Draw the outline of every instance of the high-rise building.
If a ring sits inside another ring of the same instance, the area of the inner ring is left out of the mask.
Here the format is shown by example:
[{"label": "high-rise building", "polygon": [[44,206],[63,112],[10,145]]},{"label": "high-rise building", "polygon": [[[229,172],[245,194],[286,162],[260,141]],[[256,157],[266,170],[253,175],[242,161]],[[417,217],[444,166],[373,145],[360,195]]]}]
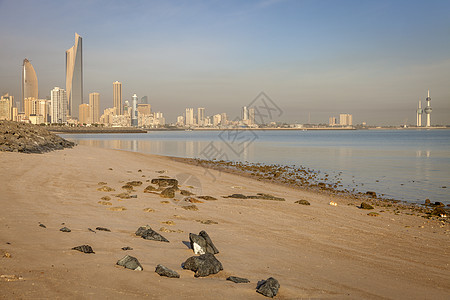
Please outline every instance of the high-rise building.
[{"label": "high-rise building", "polygon": [[98,92],[94,92],[89,94],[89,104],[91,112],[91,117],[90,115],[91,121],[91,123],[99,123],[99,119],[100,117],[99,113],[100,105],[100,95]]},{"label": "high-rise building", "polygon": [[92,123],[91,118],[91,108],[89,104],[84,103],[79,106],[79,122],[82,124],[90,124]]},{"label": "high-rise building", "polygon": [[242,121],[244,121],[248,120],[248,110],[246,106],[245,106],[243,107],[242,108]]},{"label": "high-rise building", "polygon": [[123,114],[122,101],[122,83],[118,81],[115,81],[113,84],[113,108],[117,109],[116,110],[116,115],[121,115]]},{"label": "high-rise building", "polygon": [[184,125],[184,117],[182,116],[177,116],[177,125],[180,126]]},{"label": "high-rise building", "polygon": [[422,117],[423,109],[421,107],[421,102],[419,99],[418,105],[416,121],[416,125],[417,127],[421,127],[422,125]]},{"label": "high-rise building", "polygon": [[205,108],[198,108],[197,121],[198,126],[201,126],[199,127],[206,125],[204,124],[205,122]]},{"label": "high-rise building", "polygon": [[227,114],[225,113],[221,113],[221,125],[228,125],[228,121]]},{"label": "high-rise building", "polygon": [[221,122],[221,115],[219,114],[217,114],[213,116],[213,126],[218,126]]},{"label": "high-rise building", "polygon": [[340,114],[339,121],[339,125],[344,126],[352,126],[352,115],[350,114]]},{"label": "high-rise building", "polygon": [[65,90],[58,87],[55,87],[51,92],[51,122],[54,123],[65,123],[67,119],[67,94]]},{"label": "high-rise building", "polygon": [[194,125],[194,113],[193,108],[186,108],[185,124],[186,126],[190,126]]},{"label": "high-rise building", "polygon": [[333,126],[337,125],[337,118],[333,116],[331,117],[329,117],[329,126]]},{"label": "high-rise building", "polygon": [[13,120],[14,117],[13,110],[14,97],[9,95],[7,92],[5,95],[1,96],[0,101],[0,120]]},{"label": "high-rise building", "polygon": [[79,105],[83,103],[83,72],[82,49],[82,38],[75,32],[75,41],[74,46],[66,51],[66,89],[68,105],[67,107],[68,113],[72,118],[79,118]]},{"label": "high-rise building", "polygon": [[141,104],[149,104],[148,100],[148,96],[143,96],[141,99]]},{"label": "high-rise building", "polygon": [[427,122],[426,126],[429,127],[431,126],[431,115],[432,109],[430,104],[431,100],[430,94],[428,89],[428,95],[426,99],[427,103],[427,105],[424,111],[427,116]]},{"label": "high-rise building", "polygon": [[255,124],[255,108],[249,108],[248,111],[248,124],[251,125]]},{"label": "high-rise building", "polygon": [[37,78],[36,73],[32,65],[27,58],[23,60],[22,77],[22,99],[21,103],[22,107],[22,112],[24,109],[24,99],[29,98],[39,99],[38,98],[38,82]]},{"label": "high-rise building", "polygon": [[136,94],[135,93],[132,97],[132,107],[131,122],[131,126],[138,126],[138,115],[137,106],[138,98]]}]

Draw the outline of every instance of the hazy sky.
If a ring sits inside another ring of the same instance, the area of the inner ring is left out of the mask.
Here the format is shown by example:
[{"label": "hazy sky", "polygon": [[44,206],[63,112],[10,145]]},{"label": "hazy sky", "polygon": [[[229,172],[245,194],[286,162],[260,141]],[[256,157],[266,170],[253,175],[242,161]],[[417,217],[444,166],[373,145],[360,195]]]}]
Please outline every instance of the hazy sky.
[{"label": "hazy sky", "polygon": [[328,123],[328,117],[342,113],[352,113],[354,123],[391,124],[415,123],[415,112],[418,100],[425,99],[428,87],[432,93],[432,124],[450,124],[450,1],[377,0],[371,1],[318,0],[190,1],[44,1],[0,0],[0,93],[8,92],[21,100],[21,68],[23,59],[28,58],[36,70],[39,82],[39,96],[45,98],[56,85],[65,88],[65,50],[73,46],[75,31],[83,37],[84,87],[84,101],[88,103],[88,93],[100,91],[102,108],[112,107],[112,83],[116,80],[123,82],[123,99],[128,100],[134,92],[140,97],[148,95],[153,110],[164,112],[168,121],[172,122],[188,107],[205,107],[207,116],[227,111],[231,118],[240,115],[240,107],[250,103],[260,91],[265,91],[284,112],[279,120],[306,123],[310,112],[312,123]]}]

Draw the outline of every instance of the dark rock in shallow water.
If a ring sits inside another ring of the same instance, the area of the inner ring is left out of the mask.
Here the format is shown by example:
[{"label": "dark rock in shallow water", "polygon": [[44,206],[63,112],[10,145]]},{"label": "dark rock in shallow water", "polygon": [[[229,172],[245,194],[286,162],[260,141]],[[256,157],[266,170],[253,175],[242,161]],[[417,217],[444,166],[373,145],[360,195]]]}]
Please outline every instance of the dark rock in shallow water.
[{"label": "dark rock in shallow water", "polygon": [[91,253],[95,253],[92,248],[91,246],[87,245],[80,245],[82,246],[77,246],[73,248],[72,249],[72,250],[76,250],[87,254]]},{"label": "dark rock in shallow water", "polygon": [[65,232],[71,232],[71,230],[69,229],[70,228],[64,227],[60,229],[60,231]]},{"label": "dark rock in shallow water", "polygon": [[229,276],[231,277],[226,278],[226,280],[231,281],[235,283],[249,283],[250,281],[248,279],[234,276]]},{"label": "dark rock in shallow water", "polygon": [[96,227],[96,230],[101,231],[105,231],[110,232],[111,230],[107,228],[103,227]]},{"label": "dark rock in shallow water", "polygon": [[377,197],[376,192],[371,191],[367,191],[366,194],[367,195],[373,198],[376,198]]},{"label": "dark rock in shallow water", "polygon": [[127,255],[122,258],[123,259],[118,260],[116,264],[132,270],[142,271],[144,269],[136,258],[128,255]]},{"label": "dark rock in shallow water", "polygon": [[201,231],[198,235],[191,233],[189,235],[190,243],[191,247],[194,251],[195,254],[203,254],[208,253],[215,254],[219,253],[218,249],[215,246],[209,236],[205,231]]},{"label": "dark rock in shallow water", "polygon": [[162,265],[158,264],[155,270],[155,272],[161,276],[165,276],[171,278],[179,278],[180,276],[177,272],[170,269]]},{"label": "dark rock in shallow water", "polygon": [[43,224],[39,224],[40,227],[45,228],[47,227]]},{"label": "dark rock in shallow water", "polygon": [[138,228],[138,230],[134,233],[138,236],[140,236],[144,239],[158,241],[165,242],[169,242],[167,239],[155,231],[151,229],[152,228],[148,225]]},{"label": "dark rock in shallow water", "polygon": [[223,270],[222,264],[215,258],[214,254],[208,253],[198,256],[193,256],[187,259],[183,264],[183,268],[196,272],[194,276],[197,277],[205,277],[211,274],[215,274]]},{"label": "dark rock in shallow water", "polygon": [[374,207],[369,204],[368,204],[364,202],[362,202],[360,206],[361,209],[374,209]]},{"label": "dark rock in shallow water", "polygon": [[125,251],[128,250],[132,250],[134,249],[128,246],[120,248]]},{"label": "dark rock in shallow water", "polygon": [[435,201],[434,206],[442,207],[445,207],[445,205],[441,202],[436,202]]},{"label": "dark rock in shallow water", "polygon": [[166,198],[174,198],[175,196],[175,189],[171,187],[164,189],[160,194],[161,197]]},{"label": "dark rock in shallow water", "polygon": [[295,203],[303,205],[310,205],[309,201],[305,200],[301,199],[303,200],[299,200],[295,202]]},{"label": "dark rock in shallow water", "polygon": [[270,277],[268,279],[258,283],[257,290],[257,292],[267,297],[271,297],[272,298],[277,295],[280,285],[278,281],[274,278]]}]

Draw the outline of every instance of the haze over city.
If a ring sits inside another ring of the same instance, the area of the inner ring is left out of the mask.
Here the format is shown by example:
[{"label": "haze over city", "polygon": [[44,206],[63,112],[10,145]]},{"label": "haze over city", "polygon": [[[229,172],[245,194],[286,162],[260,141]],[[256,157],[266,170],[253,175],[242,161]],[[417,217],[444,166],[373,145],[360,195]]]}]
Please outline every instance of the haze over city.
[{"label": "haze over city", "polygon": [[75,31],[83,37],[84,102],[88,103],[89,93],[100,92],[102,110],[112,105],[113,81],[119,80],[123,85],[123,100],[130,100],[134,92],[140,97],[147,96],[153,109],[164,112],[168,122],[174,122],[177,115],[183,114],[186,107],[205,107],[207,115],[225,112],[232,118],[240,114],[240,108],[251,102],[261,91],[266,92],[284,112],[278,121],[307,123],[309,114],[312,123],[327,123],[329,116],[345,113],[353,114],[354,124],[363,123],[383,125],[414,124],[418,99],[424,104],[428,88],[433,101],[432,124],[447,124],[450,117],[450,18],[450,1],[285,1],[260,1],[135,1],[128,3],[116,1],[74,2],[44,1],[0,1],[2,16],[0,56],[2,60],[0,72],[0,93],[11,93],[18,101],[21,97],[21,66],[24,58],[28,58],[35,68],[39,82],[39,97],[45,98],[55,86],[65,87],[65,51],[72,46]]}]

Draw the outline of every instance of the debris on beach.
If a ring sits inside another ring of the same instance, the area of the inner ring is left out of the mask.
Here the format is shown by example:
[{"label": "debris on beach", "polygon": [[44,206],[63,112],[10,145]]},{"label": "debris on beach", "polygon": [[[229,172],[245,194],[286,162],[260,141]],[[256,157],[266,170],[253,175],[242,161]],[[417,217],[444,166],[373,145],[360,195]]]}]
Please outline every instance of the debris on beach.
[{"label": "debris on beach", "polygon": [[128,255],[127,255],[122,258],[123,259],[118,260],[116,264],[125,268],[132,269],[130,270],[142,271],[143,269],[142,265],[139,262],[136,258]]},{"label": "debris on beach", "polygon": [[100,231],[104,231],[111,232],[111,230],[107,228],[103,227],[96,227],[96,230]]},{"label": "debris on beach", "polygon": [[246,278],[243,278],[234,276],[230,276],[226,278],[226,280],[231,281],[235,283],[247,283],[251,282]]},{"label": "debris on beach", "polygon": [[337,202],[331,201],[330,200],[329,205],[333,206],[337,206],[339,204],[335,203]]},{"label": "debris on beach", "polygon": [[191,232],[189,235],[190,245],[193,250],[195,254],[207,254],[205,253],[218,254],[219,252],[217,248],[216,248],[206,231],[202,231],[197,235]]},{"label": "debris on beach", "polygon": [[161,193],[160,196],[164,198],[174,198],[175,196],[175,189],[172,187],[167,187],[169,188],[165,188]]},{"label": "debris on beach", "polygon": [[223,267],[219,260],[211,253],[207,253],[199,256],[193,256],[189,258],[184,262],[183,267],[184,268],[195,272],[194,277],[205,277],[211,274],[216,274],[222,270],[223,270]]},{"label": "debris on beach", "polygon": [[88,231],[95,233],[97,232],[95,231],[90,228],[88,228]]},{"label": "debris on beach", "polygon": [[379,213],[373,212],[371,212],[366,215],[370,216],[375,217],[379,216]]},{"label": "debris on beach", "polygon": [[196,222],[197,222],[208,225],[213,224],[218,224],[218,222],[208,219],[206,220],[196,220]]},{"label": "debris on beach", "polygon": [[306,200],[302,199],[302,200],[295,201],[295,203],[302,205],[310,205],[310,202]]},{"label": "debris on beach", "polygon": [[155,210],[151,208],[144,208],[143,211],[146,212],[155,212]]},{"label": "debris on beach", "polygon": [[216,200],[217,200],[217,198],[210,196],[197,196],[197,198],[209,201]]},{"label": "debris on beach", "polygon": [[92,248],[91,246],[87,245],[80,245],[82,246],[77,246],[72,248],[72,250],[76,250],[87,254],[94,253],[95,253]]},{"label": "debris on beach", "polygon": [[39,226],[43,228],[47,228],[44,224],[40,223]]},{"label": "debris on beach", "polygon": [[371,205],[365,202],[363,202],[361,203],[359,208],[361,209],[365,209],[370,210],[375,208]]},{"label": "debris on beach", "polygon": [[17,281],[25,279],[20,275],[14,275],[16,274],[11,275],[3,274],[1,275],[0,276],[0,280],[9,282],[13,281]]},{"label": "debris on beach", "polygon": [[111,192],[116,190],[108,186],[104,186],[99,188],[98,187],[97,191],[110,192]]},{"label": "debris on beach", "polygon": [[64,227],[59,230],[62,232],[71,232],[71,231],[68,227]]},{"label": "debris on beach", "polygon": [[139,236],[144,239],[157,241],[164,242],[169,242],[167,239],[155,231],[148,225],[144,226],[139,227],[135,233],[136,236]]},{"label": "debris on beach", "polygon": [[0,248],[0,252],[2,253],[2,256],[0,257],[5,258],[11,258],[11,254],[8,252],[4,250],[1,250]]},{"label": "debris on beach", "polygon": [[278,281],[275,278],[271,277],[266,280],[265,280],[258,282],[257,288],[257,292],[267,297],[273,298],[273,297],[277,295],[280,285]]},{"label": "debris on beach", "polygon": [[171,278],[180,278],[180,276],[177,272],[166,267],[160,264],[158,264],[155,270],[155,272],[161,276],[163,276]]},{"label": "debris on beach", "polygon": [[204,202],[193,197],[188,197],[184,198],[185,203],[186,202],[193,203],[204,203]]}]

